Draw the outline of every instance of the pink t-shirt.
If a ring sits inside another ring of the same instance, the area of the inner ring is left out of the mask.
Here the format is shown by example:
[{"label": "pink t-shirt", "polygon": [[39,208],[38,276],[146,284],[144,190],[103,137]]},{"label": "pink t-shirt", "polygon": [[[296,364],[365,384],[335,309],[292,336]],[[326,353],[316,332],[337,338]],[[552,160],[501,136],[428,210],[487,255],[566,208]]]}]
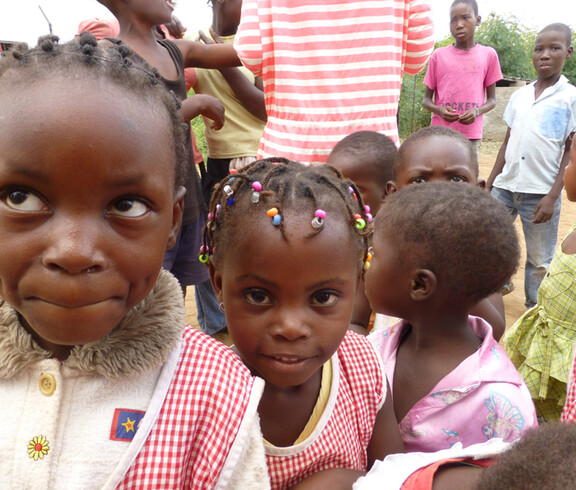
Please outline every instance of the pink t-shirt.
[{"label": "pink t-shirt", "polygon": [[[493,338],[491,326],[479,317],[469,316],[470,329],[483,341],[476,352],[462,361],[454,370],[441,379],[428,395],[416,402],[399,424],[406,451],[433,452],[449,448],[458,441],[465,447],[498,437],[506,441],[512,441],[520,437],[523,432],[537,425],[536,413],[528,388],[503,349]],[[386,374],[392,393],[398,348],[402,333],[408,326],[405,321],[387,329],[378,331],[368,337],[380,353],[385,364]]]},{"label": "pink t-shirt", "polygon": [[[502,74],[497,53],[492,47],[477,44],[468,51],[457,49],[452,45],[437,49],[431,56],[424,80],[424,84],[430,89],[434,91],[434,103],[439,106],[450,106],[456,111],[461,114],[470,109],[481,106],[485,103],[487,87],[502,79]],[[445,126],[459,131],[469,139],[481,139],[483,130],[483,116],[478,117],[471,125],[465,125],[458,122],[448,122],[438,115],[433,113],[431,125]]]}]

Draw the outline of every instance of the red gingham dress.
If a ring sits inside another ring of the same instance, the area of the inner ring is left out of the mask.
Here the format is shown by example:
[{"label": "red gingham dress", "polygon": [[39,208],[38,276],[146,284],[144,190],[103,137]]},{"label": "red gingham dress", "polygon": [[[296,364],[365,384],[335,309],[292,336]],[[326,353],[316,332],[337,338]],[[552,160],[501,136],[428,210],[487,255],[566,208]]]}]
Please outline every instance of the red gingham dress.
[{"label": "red gingham dress", "polygon": [[560,421],[563,422],[573,423],[576,422],[576,357],[573,362],[571,370],[569,375],[567,389],[567,394]]},{"label": "red gingham dress", "polygon": [[139,489],[209,489],[214,487],[236,437],[247,408],[254,383],[254,379],[238,357],[224,345],[188,326],[183,335],[183,343],[178,364],[158,418],[144,446],[129,469],[118,488],[134,490]]},{"label": "red gingham dress", "polygon": [[333,377],[329,399],[321,419],[311,435],[303,442],[291,447],[274,447],[266,446],[266,456],[271,482],[271,489],[290,488],[306,477],[319,471],[331,468],[345,468],[364,471],[367,467],[367,448],[371,438],[376,416],[386,398],[386,383],[381,360],[374,348],[364,337],[349,331],[332,359]]}]

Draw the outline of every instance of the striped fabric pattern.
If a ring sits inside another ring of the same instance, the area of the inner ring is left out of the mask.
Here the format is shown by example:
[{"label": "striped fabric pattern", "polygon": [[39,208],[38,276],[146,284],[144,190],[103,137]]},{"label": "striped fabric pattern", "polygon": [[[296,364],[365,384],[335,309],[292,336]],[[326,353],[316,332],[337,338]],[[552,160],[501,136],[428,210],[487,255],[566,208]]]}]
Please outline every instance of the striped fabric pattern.
[{"label": "striped fabric pattern", "polygon": [[397,142],[398,138],[396,116],[403,72],[414,74],[423,68],[433,48],[433,25],[427,0],[244,0],[240,27],[235,40],[235,47],[243,63],[264,81],[268,121],[260,147],[259,157],[283,156],[307,163],[324,163],[333,146],[345,136],[355,131],[370,130],[382,132]]}]

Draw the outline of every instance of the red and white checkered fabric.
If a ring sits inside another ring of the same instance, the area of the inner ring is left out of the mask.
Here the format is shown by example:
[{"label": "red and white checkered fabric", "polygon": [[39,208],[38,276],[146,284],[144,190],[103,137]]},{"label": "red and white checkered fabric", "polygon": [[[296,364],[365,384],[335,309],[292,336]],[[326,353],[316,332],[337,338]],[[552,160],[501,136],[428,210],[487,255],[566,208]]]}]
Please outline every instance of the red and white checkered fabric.
[{"label": "red and white checkered fabric", "polygon": [[567,394],[560,421],[572,423],[576,422],[576,357],[572,363],[572,367],[569,375],[567,387]]},{"label": "red and white checkered fabric", "polygon": [[158,419],[143,448],[130,468],[118,488],[134,490],[139,489],[210,489],[215,485],[237,434],[248,404],[254,380],[239,358],[224,345],[188,326],[183,335],[184,340],[179,362]]},{"label": "red and white checkered fabric", "polygon": [[300,451],[287,455],[269,455],[275,448],[267,448],[267,461],[271,482],[271,488],[276,489],[289,488],[306,477],[319,471],[331,468],[345,468],[357,470],[367,470],[367,448],[371,438],[376,416],[384,401],[386,394],[386,383],[381,361],[373,346],[362,336],[348,331],[337,353],[340,375],[337,399],[327,424],[315,440]]}]

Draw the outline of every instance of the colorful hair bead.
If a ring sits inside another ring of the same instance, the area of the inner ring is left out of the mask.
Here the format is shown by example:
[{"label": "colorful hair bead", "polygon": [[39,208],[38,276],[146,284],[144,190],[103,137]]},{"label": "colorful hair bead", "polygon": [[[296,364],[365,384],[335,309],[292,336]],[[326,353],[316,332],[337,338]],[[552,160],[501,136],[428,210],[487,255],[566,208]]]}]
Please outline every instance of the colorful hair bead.
[{"label": "colorful hair bead", "polygon": [[355,199],[356,201],[357,197],[356,194],[353,188],[350,186],[348,189],[349,191],[352,195],[353,199]]},{"label": "colorful hair bead", "polygon": [[208,263],[209,257],[208,255],[209,249],[207,246],[203,245],[200,248],[199,261],[204,264]]},{"label": "colorful hair bead", "polygon": [[273,208],[272,208],[267,211],[267,215],[272,218],[279,213],[278,209],[275,207]]},{"label": "colorful hair bead", "polygon": [[324,219],[326,218],[326,212],[318,208],[315,212],[315,216],[312,220],[312,226],[317,229],[322,228],[324,223]]},{"label": "colorful hair bead", "polygon": [[363,268],[365,271],[369,269],[371,264],[370,263],[373,257],[373,254],[369,251],[367,254],[365,262]]},{"label": "colorful hair bead", "polygon": [[273,225],[278,226],[279,226],[281,222],[281,218],[280,214],[276,214],[273,218]]},{"label": "colorful hair bead", "polygon": [[281,217],[277,208],[275,207],[273,208],[272,208],[267,211],[267,215],[273,219],[273,224],[276,226],[280,225],[281,221]]},{"label": "colorful hair bead", "polygon": [[255,181],[252,185],[253,192],[251,197],[251,201],[254,203],[258,203],[259,202],[260,194],[261,189],[262,191],[262,186],[260,182],[259,181]]},{"label": "colorful hair bead", "polygon": [[216,205],[215,214],[215,219],[219,218],[218,217],[218,214],[221,208],[221,205],[219,204]]},{"label": "colorful hair bead", "polygon": [[223,189],[225,193],[229,196],[231,196],[233,193],[233,191],[230,185],[225,185]]},{"label": "colorful hair bead", "polygon": [[354,225],[357,230],[361,230],[365,228],[366,224],[365,220],[363,219],[362,219],[361,215],[357,214],[354,215],[355,220],[355,224]]},{"label": "colorful hair bead", "polygon": [[368,223],[371,223],[373,220],[373,216],[369,213],[366,214]]},{"label": "colorful hair bead", "polygon": [[230,196],[227,201],[227,205],[229,205],[229,206],[234,204],[234,197],[232,196]]},{"label": "colorful hair bead", "polygon": [[230,169],[229,172],[230,174],[234,174],[238,173],[238,169],[234,168]]}]

